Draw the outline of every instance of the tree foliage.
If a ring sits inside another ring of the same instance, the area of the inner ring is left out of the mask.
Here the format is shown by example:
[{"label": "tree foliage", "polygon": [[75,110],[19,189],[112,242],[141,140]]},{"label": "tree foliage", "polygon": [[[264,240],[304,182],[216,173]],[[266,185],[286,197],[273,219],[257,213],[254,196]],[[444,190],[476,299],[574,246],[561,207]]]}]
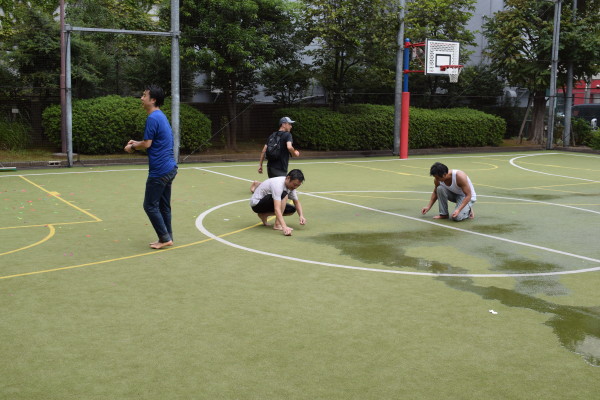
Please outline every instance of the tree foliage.
[{"label": "tree foliage", "polygon": [[[494,70],[512,86],[527,88],[533,96],[533,107],[532,140],[538,144],[543,140],[544,118],[546,107],[546,89],[549,87],[553,32],[554,4],[543,0],[507,0],[504,9],[496,13],[484,24],[484,33],[488,40],[487,54],[490,58]],[[574,68],[574,80],[587,79],[600,71],[600,15],[599,10],[600,0],[589,0],[581,4],[574,21],[570,2],[564,2],[561,15],[561,26],[558,71],[557,81],[559,85],[566,83],[567,62],[571,61]]]},{"label": "tree foliage", "polygon": [[237,103],[248,101],[257,93],[259,72],[262,68],[278,58],[286,49],[278,48],[278,44],[293,31],[290,22],[289,10],[283,0],[182,0],[180,9],[182,32],[182,55],[186,64],[190,64],[198,71],[203,71],[207,73],[206,85],[222,90],[228,109],[229,117],[228,146],[236,149]]},{"label": "tree foliage", "polygon": [[[425,0],[417,2],[408,2],[405,21],[405,37],[410,38],[412,43],[423,42],[428,39],[455,41],[460,43],[460,64],[466,64],[472,51],[469,51],[467,46],[472,46],[476,45],[474,33],[466,28],[466,24],[472,18],[476,0]],[[411,74],[411,92],[423,95],[418,100],[421,106],[431,108],[441,106],[439,93],[456,90],[457,86],[452,84],[448,84],[448,79],[437,75]],[[424,68],[424,54],[414,59],[414,64],[410,68],[419,70]],[[418,53],[422,52],[424,48],[420,47]]]},{"label": "tree foliage", "polygon": [[472,17],[475,6],[476,0],[424,0],[416,2],[407,2],[407,7],[405,15],[405,36],[409,38],[414,42],[430,39],[457,41],[461,43],[461,57],[463,62],[468,61],[468,54],[464,50],[464,46],[469,45],[475,45],[475,37],[473,32],[466,29],[466,25]]},{"label": "tree foliage", "polygon": [[[164,39],[159,40],[145,36],[101,33],[73,33],[71,35],[71,52],[72,86],[75,97],[91,97],[106,93],[129,94],[140,89],[140,80],[156,82],[168,87],[169,66],[168,57],[169,42]],[[13,95],[31,93],[39,96],[51,90],[55,91],[59,87],[60,67],[60,28],[57,1],[41,0],[2,2],[0,17],[0,48],[2,55],[0,79],[3,87],[11,87]],[[65,0],[66,22],[71,26],[136,30],[159,30],[157,21],[153,18],[151,11],[161,0]],[[157,52],[163,56],[156,57]],[[148,63],[153,62],[150,69]]]},{"label": "tree foliage", "polygon": [[11,87],[15,92],[17,86],[16,81],[20,81],[20,85],[26,87],[28,92],[43,96],[50,89],[58,87],[58,79],[60,72],[60,41],[59,26],[55,23],[52,13],[42,6],[36,7],[30,7],[23,2],[16,2],[6,12],[0,21],[2,25],[0,46],[2,51],[0,62],[3,72],[1,76],[8,81],[1,82],[3,87]]},{"label": "tree foliage", "polygon": [[260,79],[261,83],[265,86],[264,94],[268,96],[273,96],[277,103],[289,105],[301,100],[311,85],[311,67],[303,63],[298,59],[292,59],[290,60],[284,60],[267,65],[261,72]]},{"label": "tree foliage", "polygon": [[351,88],[349,81],[359,75],[362,69],[370,67],[372,75],[386,76],[390,66],[389,62],[395,54],[395,43],[399,25],[398,16],[398,5],[396,1],[386,0],[302,0],[305,4],[304,23],[314,44],[313,48],[307,52],[314,60],[319,81],[328,92],[333,109],[337,109],[343,101],[346,94]]},{"label": "tree foliage", "polygon": [[[309,53],[314,57],[320,82],[328,90],[330,100],[334,109],[345,100],[355,101],[388,102],[393,98],[395,79],[399,9],[397,1],[383,0],[303,0],[306,5],[306,23],[316,46]],[[417,2],[408,2],[405,19],[405,37],[410,37],[415,43],[430,39],[459,41],[462,45],[461,62],[467,62],[469,53],[464,48],[468,45],[474,45],[474,33],[466,29],[465,25],[472,16],[475,0],[426,0]],[[442,83],[435,77],[417,77],[417,92],[433,94]]]}]

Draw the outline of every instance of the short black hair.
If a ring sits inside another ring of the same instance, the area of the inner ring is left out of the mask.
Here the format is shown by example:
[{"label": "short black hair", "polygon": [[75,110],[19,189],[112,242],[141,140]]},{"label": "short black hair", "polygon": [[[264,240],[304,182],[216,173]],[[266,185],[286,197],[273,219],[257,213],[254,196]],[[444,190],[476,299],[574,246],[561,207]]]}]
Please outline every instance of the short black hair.
[{"label": "short black hair", "polygon": [[150,99],[155,99],[155,103],[156,107],[160,107],[164,104],[165,94],[163,90],[160,86],[154,84],[150,84],[145,87],[145,91],[148,91]]},{"label": "short black hair", "polygon": [[297,169],[293,169],[286,175],[290,178],[290,182],[292,180],[298,180],[302,183],[305,179],[303,174],[301,170]]},{"label": "short black hair", "polygon": [[447,174],[449,170],[447,166],[439,162],[436,162],[431,166],[430,171],[430,175],[432,176],[436,176],[441,177]]}]

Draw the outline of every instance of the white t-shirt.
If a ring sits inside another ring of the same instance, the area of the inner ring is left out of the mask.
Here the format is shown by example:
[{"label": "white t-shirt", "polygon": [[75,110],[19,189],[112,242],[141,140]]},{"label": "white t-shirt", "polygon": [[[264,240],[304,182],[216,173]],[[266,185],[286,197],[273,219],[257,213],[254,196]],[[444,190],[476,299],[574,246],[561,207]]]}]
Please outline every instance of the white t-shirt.
[{"label": "white t-shirt", "polygon": [[255,190],[250,200],[250,206],[254,206],[259,203],[261,199],[270,194],[272,195],[273,199],[280,200],[284,190],[288,192],[288,199],[294,200],[298,200],[296,190],[291,191],[285,187],[285,176],[281,176],[268,179],[262,182]]}]

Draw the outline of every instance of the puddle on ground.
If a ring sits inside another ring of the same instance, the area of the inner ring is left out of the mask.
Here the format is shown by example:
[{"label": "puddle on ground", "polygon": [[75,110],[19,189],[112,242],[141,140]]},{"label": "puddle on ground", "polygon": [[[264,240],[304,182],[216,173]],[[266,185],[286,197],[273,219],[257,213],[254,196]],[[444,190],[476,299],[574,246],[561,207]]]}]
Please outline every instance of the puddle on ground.
[{"label": "puddle on ground", "polygon": [[519,197],[531,200],[540,201],[547,201],[554,200],[559,198],[563,198],[564,196],[559,195],[541,194],[519,194]]},{"label": "puddle on ground", "polygon": [[487,234],[491,235],[495,234],[510,233],[516,231],[522,230],[522,226],[519,224],[492,224],[494,225],[477,224],[476,226],[468,227],[472,230],[479,233]]},{"label": "puddle on ground", "polygon": [[393,233],[388,232],[376,233],[352,233],[320,235],[314,239],[320,243],[326,243],[337,248],[345,255],[369,264],[381,264],[388,267],[403,268],[409,267],[421,271],[440,273],[452,273],[451,265],[435,261],[406,256],[402,247],[398,246],[399,243],[405,243],[411,241],[425,241],[443,238],[447,233],[420,231],[421,232]]},{"label": "puddle on ground", "polygon": [[[551,327],[563,347],[583,357],[586,362],[593,366],[600,366],[600,307],[586,307],[566,306],[541,299],[534,296],[541,294],[548,296],[564,296],[569,294],[568,290],[560,284],[557,277],[538,277],[516,278],[515,289],[477,286],[472,279],[464,277],[436,277],[451,288],[476,294],[486,300],[496,300],[509,307],[525,308],[542,314],[551,316],[545,324]],[[420,231],[416,232],[396,232],[333,234],[321,235],[314,239],[320,243],[326,243],[339,249],[342,253],[360,261],[371,264],[379,264],[394,268],[410,268],[419,271],[462,274],[471,272],[467,269],[470,263],[478,263],[482,265],[487,260],[462,254],[449,257],[447,251],[460,251],[451,247],[443,248],[435,243],[442,243],[452,236],[438,231]],[[490,250],[489,254],[494,261],[490,269],[506,272],[538,272],[560,270],[559,265],[523,259]],[[398,243],[416,243],[430,242],[431,248],[400,246]],[[456,267],[441,260],[460,260],[462,267]],[[409,249],[406,255],[405,248]]]},{"label": "puddle on ground", "polygon": [[[552,316],[545,324],[552,328],[562,346],[572,352],[581,355],[589,365],[600,367],[600,307],[579,307],[562,305],[541,299],[525,293],[520,293],[515,290],[504,289],[493,286],[489,287],[477,286],[470,278],[454,278],[440,277],[435,279],[441,280],[450,287],[463,291],[474,293],[487,300],[496,300],[509,307],[526,308],[539,313]],[[534,284],[535,279],[528,279],[527,287],[529,291],[533,287],[546,291],[544,287],[544,278]],[[555,292],[559,285],[557,281],[550,285]]]}]

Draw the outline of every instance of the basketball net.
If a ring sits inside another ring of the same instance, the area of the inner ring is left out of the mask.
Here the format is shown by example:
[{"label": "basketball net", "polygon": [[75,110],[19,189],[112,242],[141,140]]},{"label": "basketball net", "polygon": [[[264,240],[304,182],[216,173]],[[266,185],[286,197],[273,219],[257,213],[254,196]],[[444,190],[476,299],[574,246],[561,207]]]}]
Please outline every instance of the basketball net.
[{"label": "basketball net", "polygon": [[439,67],[441,71],[447,71],[447,75],[449,78],[449,82],[452,83],[457,83],[458,81],[458,76],[459,76],[462,69],[463,65],[443,65]]},{"label": "basketball net", "polygon": [[448,72],[449,82],[452,83],[456,83],[458,82],[458,78],[462,69],[461,67],[448,67]]}]

